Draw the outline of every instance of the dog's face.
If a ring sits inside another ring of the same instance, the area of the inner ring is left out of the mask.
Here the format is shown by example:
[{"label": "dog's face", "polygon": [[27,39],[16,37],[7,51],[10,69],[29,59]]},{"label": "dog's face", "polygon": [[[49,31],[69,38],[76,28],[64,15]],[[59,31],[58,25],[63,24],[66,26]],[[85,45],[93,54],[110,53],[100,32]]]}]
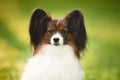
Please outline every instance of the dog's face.
[{"label": "dog's face", "polygon": [[78,52],[84,49],[85,47],[87,36],[86,37],[86,32],[84,24],[83,17],[82,13],[78,10],[75,10],[71,12],[66,16],[62,19],[58,20],[60,19],[52,19],[44,10],[40,9],[36,9],[33,13],[32,18],[31,16],[30,28],[29,26],[30,36],[31,42],[35,50],[39,45],[48,44],[56,46],[66,45],[66,44],[75,46],[76,47]]},{"label": "dog's face", "polygon": [[52,45],[56,45],[57,46],[66,44],[67,40],[68,42],[67,38],[68,40],[67,34],[68,36],[68,31],[64,23],[63,24],[61,19],[61,21],[59,20],[51,20],[53,21],[49,22],[49,24],[47,28],[47,32],[44,39],[48,40],[48,43]]},{"label": "dog's face", "polygon": [[43,39],[45,39],[41,41],[47,44],[58,46],[63,45],[65,45],[71,42],[73,42],[73,39],[71,35],[72,35],[69,31],[67,25],[66,26],[66,21],[64,20],[51,20],[48,24],[47,30],[44,34],[44,35]]}]

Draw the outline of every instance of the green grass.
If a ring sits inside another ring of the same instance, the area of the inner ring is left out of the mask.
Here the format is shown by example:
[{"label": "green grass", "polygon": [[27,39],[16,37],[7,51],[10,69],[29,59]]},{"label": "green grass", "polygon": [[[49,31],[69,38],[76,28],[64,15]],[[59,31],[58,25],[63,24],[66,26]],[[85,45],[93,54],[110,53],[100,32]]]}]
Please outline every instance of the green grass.
[{"label": "green grass", "polygon": [[23,69],[23,67],[28,58],[28,57],[32,55],[32,53],[29,42],[28,28],[29,24],[30,17],[34,8],[39,7],[44,9],[56,18],[62,17],[70,11],[74,9],[79,8],[81,9],[84,15],[86,28],[88,35],[88,39],[87,48],[85,52],[85,54],[81,60],[83,68],[85,72],[85,80],[119,80],[120,78],[120,66],[119,62],[120,58],[120,35],[119,37],[120,31],[120,26],[119,22],[120,16],[119,1],[111,1],[113,0],[107,1],[98,1],[94,0],[90,1],[84,0],[77,1],[79,0],[75,0],[55,1],[57,0],[46,1],[38,0],[32,1],[24,0],[26,1],[20,0],[13,0],[9,1],[1,1],[0,4],[0,56],[0,80],[19,80]]}]

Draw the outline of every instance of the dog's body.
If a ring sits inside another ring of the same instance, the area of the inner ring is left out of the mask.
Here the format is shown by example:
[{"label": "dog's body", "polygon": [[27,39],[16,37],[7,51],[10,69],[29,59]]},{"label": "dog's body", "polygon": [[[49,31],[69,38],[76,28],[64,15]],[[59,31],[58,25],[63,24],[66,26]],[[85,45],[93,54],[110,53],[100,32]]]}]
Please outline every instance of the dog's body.
[{"label": "dog's body", "polygon": [[41,9],[36,9],[33,14],[31,19],[30,28],[30,34],[31,42],[34,48],[34,55],[28,62],[25,67],[25,70],[22,76],[22,79],[20,80],[82,80],[84,75],[83,72],[82,68],[81,68],[79,60],[81,52],[84,50],[86,42],[86,33],[83,21],[83,17],[80,11],[79,10],[75,10],[69,14],[64,19],[58,20],[54,20],[50,17]]},{"label": "dog's body", "polygon": [[60,46],[56,47],[55,46],[45,45],[38,53],[37,55],[31,58],[27,64],[25,69],[26,71],[24,72],[22,80],[82,80],[83,76],[83,72],[80,66],[79,61],[75,58],[73,52],[74,54],[72,47],[68,46],[69,45],[64,46]]}]

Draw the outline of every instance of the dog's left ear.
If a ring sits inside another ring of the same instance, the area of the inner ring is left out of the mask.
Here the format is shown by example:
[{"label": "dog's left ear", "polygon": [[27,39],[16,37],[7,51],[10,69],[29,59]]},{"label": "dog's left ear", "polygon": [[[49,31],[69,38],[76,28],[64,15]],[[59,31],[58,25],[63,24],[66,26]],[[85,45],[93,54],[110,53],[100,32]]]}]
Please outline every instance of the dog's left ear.
[{"label": "dog's left ear", "polygon": [[35,9],[31,17],[29,29],[31,43],[35,50],[36,48],[41,42],[43,38],[43,36],[47,29],[48,24],[51,20],[51,18],[44,10],[40,9]]},{"label": "dog's left ear", "polygon": [[75,10],[71,12],[65,17],[66,23],[67,21],[67,26],[69,30],[69,32],[73,34],[73,36],[76,46],[79,52],[80,51],[81,51],[85,48],[86,44],[87,36],[85,28],[84,21],[82,13],[78,10]]}]

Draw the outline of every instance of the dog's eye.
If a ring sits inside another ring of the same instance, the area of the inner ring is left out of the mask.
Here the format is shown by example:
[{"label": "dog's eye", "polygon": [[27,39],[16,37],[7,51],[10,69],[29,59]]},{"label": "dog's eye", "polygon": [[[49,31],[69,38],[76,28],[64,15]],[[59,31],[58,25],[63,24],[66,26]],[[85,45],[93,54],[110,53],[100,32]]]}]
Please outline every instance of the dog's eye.
[{"label": "dog's eye", "polygon": [[64,29],[61,31],[63,35],[64,34],[68,32],[66,31],[68,30]]},{"label": "dog's eye", "polygon": [[50,35],[53,31],[50,29],[48,29],[47,33],[48,32]]}]

